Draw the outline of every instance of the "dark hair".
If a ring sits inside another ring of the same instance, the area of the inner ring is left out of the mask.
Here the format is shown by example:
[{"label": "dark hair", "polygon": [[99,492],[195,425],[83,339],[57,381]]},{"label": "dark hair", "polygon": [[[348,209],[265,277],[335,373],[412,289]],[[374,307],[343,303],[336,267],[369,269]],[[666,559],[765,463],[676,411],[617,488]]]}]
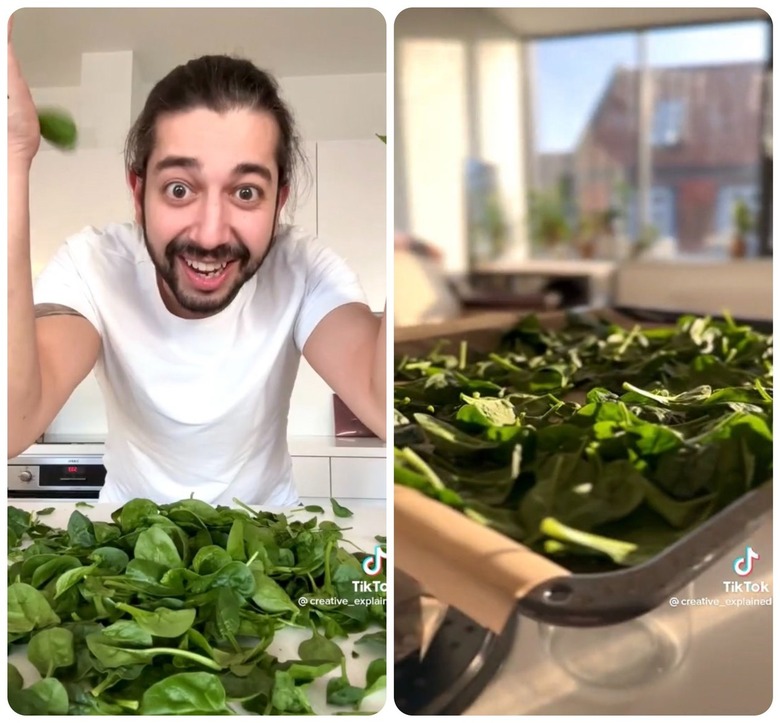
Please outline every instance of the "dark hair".
[{"label": "dark hair", "polygon": [[176,67],[153,87],[140,114],[128,134],[125,149],[125,162],[128,170],[143,178],[154,146],[156,121],[162,114],[182,112],[197,108],[204,108],[220,113],[230,110],[245,109],[269,112],[274,116],[280,130],[280,138],[276,152],[276,160],[279,170],[279,186],[292,185],[299,164],[305,167],[305,159],[302,153],[292,114],[280,96],[278,83],[273,77],[247,60],[223,55],[206,55]]}]

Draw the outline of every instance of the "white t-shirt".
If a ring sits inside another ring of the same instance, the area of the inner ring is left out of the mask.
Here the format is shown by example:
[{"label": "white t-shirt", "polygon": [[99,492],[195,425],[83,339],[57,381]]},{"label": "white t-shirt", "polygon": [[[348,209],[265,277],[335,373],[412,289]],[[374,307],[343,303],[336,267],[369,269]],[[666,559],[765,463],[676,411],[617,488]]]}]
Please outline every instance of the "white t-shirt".
[{"label": "white t-shirt", "polygon": [[331,310],[348,302],[367,302],[357,277],[335,253],[298,228],[285,225],[256,275],[243,286],[229,307],[214,316],[197,320],[183,319],[168,312],[158,290],[155,269],[147,251],[140,228],[134,224],[112,224],[100,230],[90,227],[67,239],[35,282],[34,303],[59,303],[78,311],[92,323],[102,337],[102,349],[95,371],[105,399],[108,430],[104,463],[108,474],[99,501],[120,504],[139,496],[163,503],[193,497],[215,504],[231,504],[234,497],[248,504],[283,506],[297,504],[287,443],[287,423],[290,400],[302,350],[310,333]]}]

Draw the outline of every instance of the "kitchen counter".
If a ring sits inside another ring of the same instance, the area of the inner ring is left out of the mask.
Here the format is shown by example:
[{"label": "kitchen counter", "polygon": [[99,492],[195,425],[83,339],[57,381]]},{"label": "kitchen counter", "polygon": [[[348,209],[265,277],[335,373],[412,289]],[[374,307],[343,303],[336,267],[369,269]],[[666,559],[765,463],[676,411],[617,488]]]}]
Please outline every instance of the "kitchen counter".
[{"label": "kitchen counter", "polygon": [[[688,715],[755,715],[765,712],[772,702],[772,605],[729,607],[726,602],[729,598],[769,598],[772,594],[772,522],[770,513],[758,529],[729,553],[711,565],[693,584],[692,597],[707,600],[708,604],[689,607],[691,638],[687,654],[678,668],[648,686],[615,693],[586,687],[572,679],[545,654],[537,623],[521,618],[514,647],[503,667],[466,713],[472,715],[514,714],[519,715]],[[748,544],[761,556],[749,577],[739,578],[732,569],[733,560],[744,555]],[[748,593],[726,592],[724,582],[743,579],[755,583],[766,582],[770,592]]]},{"label": "kitchen counter", "polygon": [[[352,438],[329,436],[298,436],[288,438],[288,449],[292,457],[324,456],[385,458],[387,452],[385,442],[377,438]],[[74,442],[71,436],[59,438],[55,435],[49,435],[43,443],[34,444],[20,454],[18,458],[48,455],[103,455],[105,451],[104,439],[97,436],[89,438],[85,436],[84,441]]]},{"label": "kitchen counter", "polygon": [[[295,519],[307,520],[315,516],[320,520],[333,520],[344,529],[345,540],[340,544],[348,550],[362,549],[371,553],[377,543],[374,536],[386,534],[386,507],[350,500],[349,508],[354,516],[349,518],[336,518],[327,502],[322,505],[326,511],[323,515],[302,511],[295,513]],[[338,642],[345,654],[347,670],[350,681],[355,685],[365,685],[366,669],[371,660],[381,656],[381,651],[360,646],[355,649],[354,642],[365,633],[360,633]],[[93,521],[110,521],[115,505],[97,504],[91,507],[76,507],[76,503],[57,502],[53,512],[40,518],[42,522],[53,527],[66,528],[71,513],[76,509]],[[282,660],[298,658],[297,651],[298,645],[310,636],[307,632],[286,628],[278,632],[268,651]],[[352,710],[349,708],[328,706],[325,701],[326,681],[339,673],[335,671],[313,682],[309,689],[309,697],[316,712],[325,714]],[[37,670],[27,661],[23,649],[13,651],[7,662],[15,664],[22,674],[27,686],[38,678]],[[386,691],[380,691],[365,699],[361,707],[362,711],[377,712],[385,703]],[[54,506],[51,502],[36,502],[16,500],[9,500],[9,505],[31,512]],[[263,508],[279,512],[279,508]],[[353,650],[359,657],[353,658]],[[365,632],[375,632],[371,629]]]}]

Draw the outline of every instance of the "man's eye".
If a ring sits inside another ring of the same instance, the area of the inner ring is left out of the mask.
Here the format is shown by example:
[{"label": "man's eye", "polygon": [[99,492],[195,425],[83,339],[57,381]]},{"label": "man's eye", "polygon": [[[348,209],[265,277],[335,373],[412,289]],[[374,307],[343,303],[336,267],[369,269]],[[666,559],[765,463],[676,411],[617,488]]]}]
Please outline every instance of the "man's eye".
[{"label": "man's eye", "polygon": [[172,183],[166,186],[165,190],[167,194],[177,200],[183,200],[187,195],[189,189],[183,184],[178,182],[176,183]]},{"label": "man's eye", "polygon": [[251,186],[245,186],[238,189],[236,193],[239,200],[246,202],[257,202],[262,196],[261,191],[255,187]]}]

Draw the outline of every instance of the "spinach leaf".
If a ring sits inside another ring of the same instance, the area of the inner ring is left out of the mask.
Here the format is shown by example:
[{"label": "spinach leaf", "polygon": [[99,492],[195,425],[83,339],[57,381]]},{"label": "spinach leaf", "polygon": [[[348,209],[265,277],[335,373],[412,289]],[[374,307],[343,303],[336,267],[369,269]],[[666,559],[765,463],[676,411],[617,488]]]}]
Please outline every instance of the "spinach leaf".
[{"label": "spinach leaf", "polygon": [[331,502],[334,514],[337,517],[344,518],[353,516],[353,513],[347,508],[338,503],[338,501],[331,497]]},{"label": "spinach leaf", "polygon": [[[561,329],[547,329],[536,315],[526,315],[491,348],[469,349],[465,339],[442,342],[426,353],[404,356],[396,361],[394,404],[396,431],[394,475],[396,484],[408,486],[556,560],[571,570],[607,570],[649,559],[752,489],[772,481],[772,336],[732,320],[684,315],[671,325],[623,328],[600,316],[570,313]],[[601,537],[626,544],[629,548],[603,548]],[[447,344],[456,346],[458,353],[448,353]]]},{"label": "spinach leaf", "polygon": [[[349,634],[383,635],[386,619],[384,605],[356,606],[352,581],[364,579],[358,554],[339,547],[343,532],[337,523],[253,510],[238,502],[241,509],[214,507],[192,500],[159,506],[148,500],[133,500],[112,513],[110,522],[91,521],[80,513],[71,515],[66,530],[52,529],[26,513],[9,511],[10,565],[8,595],[9,646],[26,645],[29,659],[45,679],[25,689],[19,670],[9,667],[9,701],[13,710],[28,714],[120,715],[155,714],[231,714],[230,701],[238,701],[246,712],[266,714],[313,713],[307,686],[320,679],[323,693],[334,670],[344,679],[346,660],[337,640]],[[270,652],[282,627],[312,632],[300,647],[298,660],[279,660]],[[297,601],[319,599],[331,595],[334,604],[298,606]],[[342,515],[352,513],[339,505]]]},{"label": "spinach leaf", "polygon": [[38,671],[42,677],[51,677],[55,669],[72,665],[75,661],[73,635],[71,631],[61,627],[55,627],[40,631],[31,637],[28,647],[28,658]]},{"label": "spinach leaf", "polygon": [[67,715],[69,706],[68,695],[63,684],[57,678],[45,678],[22,690],[9,692],[8,700],[11,707],[15,712],[21,715]]},{"label": "spinach leaf", "polygon": [[226,693],[219,678],[213,674],[201,672],[184,672],[174,674],[152,685],[143,695],[140,712],[145,715],[209,715],[229,712],[226,703]]},{"label": "spinach leaf", "polygon": [[26,633],[31,631],[60,623],[60,618],[55,614],[46,598],[42,593],[26,583],[18,582],[9,586],[7,594],[8,606],[8,633]]}]

